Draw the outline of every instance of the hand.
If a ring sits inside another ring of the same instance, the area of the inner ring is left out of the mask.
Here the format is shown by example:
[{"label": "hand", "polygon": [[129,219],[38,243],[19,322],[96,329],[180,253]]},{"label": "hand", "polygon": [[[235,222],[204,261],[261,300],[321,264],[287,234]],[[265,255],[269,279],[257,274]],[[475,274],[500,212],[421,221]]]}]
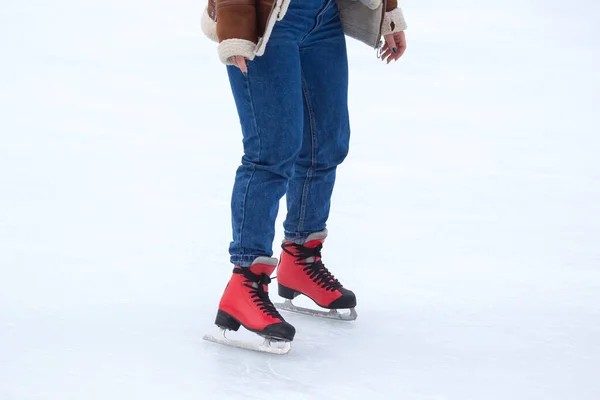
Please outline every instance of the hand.
[{"label": "hand", "polygon": [[233,56],[232,59],[232,63],[236,66],[245,74],[249,73],[248,72],[246,61],[245,57],[241,56]]},{"label": "hand", "polygon": [[382,49],[381,59],[385,61],[387,60],[387,65],[392,61],[397,61],[404,53],[406,49],[406,40],[405,33],[406,32],[402,31],[389,34],[384,37],[385,42]]}]

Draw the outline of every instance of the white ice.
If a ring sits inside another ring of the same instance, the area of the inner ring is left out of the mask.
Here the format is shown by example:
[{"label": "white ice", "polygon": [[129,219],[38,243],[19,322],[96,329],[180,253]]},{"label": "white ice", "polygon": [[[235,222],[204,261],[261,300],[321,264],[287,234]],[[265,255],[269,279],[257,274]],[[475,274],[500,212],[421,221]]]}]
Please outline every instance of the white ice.
[{"label": "white ice", "polygon": [[[0,400],[396,399],[409,400],[594,400],[600,399],[600,95],[600,4],[590,0],[454,1],[402,2],[409,22],[409,49],[401,62],[385,67],[367,46],[349,40],[351,75],[352,151],[340,171],[324,254],[327,266],[358,295],[358,321],[347,323],[285,314],[299,331],[288,356],[264,355],[203,342],[202,334],[216,331],[212,321],[228,275],[229,195],[242,148],[239,127],[224,68],[218,63],[215,46],[199,30],[204,1],[130,0],[77,1],[1,0],[0,5]],[[237,338],[255,339],[243,332]]]}]

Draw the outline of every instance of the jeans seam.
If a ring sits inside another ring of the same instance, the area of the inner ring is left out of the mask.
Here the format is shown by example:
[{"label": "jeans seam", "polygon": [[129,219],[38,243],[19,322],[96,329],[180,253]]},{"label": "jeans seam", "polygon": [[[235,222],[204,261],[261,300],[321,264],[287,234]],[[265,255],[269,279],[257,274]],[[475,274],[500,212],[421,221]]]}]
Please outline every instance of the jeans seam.
[{"label": "jeans seam", "polygon": [[322,26],[323,22],[323,16],[324,14],[330,6],[331,5],[331,1],[327,1],[321,8],[318,12],[316,18],[315,17],[315,22],[310,30],[300,41],[300,43],[304,42],[307,38],[309,36],[321,26]]},{"label": "jeans seam", "polygon": [[297,230],[299,232],[303,231],[309,186],[312,179],[313,171],[316,165],[316,130],[312,107],[309,96],[308,88],[303,73],[302,75],[302,88],[309,118],[310,133],[311,139],[311,165],[307,170],[306,180],[304,184],[301,198],[300,211]]},{"label": "jeans seam", "polygon": [[248,66],[248,74],[246,75],[247,87],[247,91],[250,105],[251,113],[252,114],[254,127],[258,141],[258,160],[260,163],[261,153],[261,140],[258,128],[258,124],[256,118],[256,114],[252,95],[251,91],[249,75],[250,73],[250,66]]},{"label": "jeans seam", "polygon": [[[247,199],[249,191],[249,187],[255,174],[256,170],[256,166],[254,163],[252,166],[252,172],[249,178],[244,191],[244,197],[242,203],[242,217],[240,223],[240,233],[239,240],[242,251],[241,256],[245,254],[244,248],[245,249],[243,240],[244,236],[244,229],[246,213],[246,207]],[[261,150],[260,139],[253,100],[250,85],[250,81],[248,77],[246,77],[246,85],[248,97],[255,133],[258,139],[258,161],[260,161]]]}]

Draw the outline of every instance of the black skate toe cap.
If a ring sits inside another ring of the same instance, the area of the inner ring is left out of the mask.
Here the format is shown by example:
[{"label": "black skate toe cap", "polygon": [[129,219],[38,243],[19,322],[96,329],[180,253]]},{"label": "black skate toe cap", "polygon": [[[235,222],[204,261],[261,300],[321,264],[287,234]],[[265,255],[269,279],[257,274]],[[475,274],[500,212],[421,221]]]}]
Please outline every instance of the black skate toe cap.
[{"label": "black skate toe cap", "polygon": [[338,289],[343,295],[337,299],[330,304],[327,308],[334,309],[347,309],[356,307],[357,302],[355,294],[351,291],[344,288]]},{"label": "black skate toe cap", "polygon": [[292,341],[295,335],[296,330],[292,325],[284,321],[283,322],[270,325],[265,328],[261,333],[262,336],[271,338],[276,339],[280,339],[286,341]]}]

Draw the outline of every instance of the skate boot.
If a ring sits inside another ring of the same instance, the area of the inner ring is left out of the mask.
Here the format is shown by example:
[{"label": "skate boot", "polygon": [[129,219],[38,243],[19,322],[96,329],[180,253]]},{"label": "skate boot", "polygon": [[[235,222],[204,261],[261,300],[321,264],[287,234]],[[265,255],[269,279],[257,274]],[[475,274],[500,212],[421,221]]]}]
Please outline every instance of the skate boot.
[{"label": "skate boot", "polygon": [[[356,298],[354,293],[346,288],[330,273],[321,260],[321,252],[324,241],[328,232],[325,230],[309,235],[304,245],[286,241],[282,245],[282,252],[277,274],[278,288],[279,295],[287,300],[283,303],[276,304],[277,308],[289,311],[335,319],[348,320],[356,320],[357,314],[354,308],[356,304]],[[301,293],[314,301],[317,305],[331,311],[325,312],[295,306],[291,301]],[[340,314],[337,309],[350,309],[349,313]]]},{"label": "skate boot", "polygon": [[[207,340],[235,347],[278,354],[286,354],[291,348],[291,343],[295,334],[295,328],[290,324],[286,322],[276,309],[269,298],[267,285],[271,282],[270,276],[274,270],[277,262],[275,258],[259,257],[254,262],[250,268],[235,267],[231,278],[220,301],[215,323],[220,329],[219,337],[207,336],[203,337]],[[225,331],[230,330],[237,331],[241,325],[253,332],[265,338],[264,344],[258,346],[243,342],[231,340],[225,337]],[[282,342],[282,347],[274,346],[275,342]]]}]

